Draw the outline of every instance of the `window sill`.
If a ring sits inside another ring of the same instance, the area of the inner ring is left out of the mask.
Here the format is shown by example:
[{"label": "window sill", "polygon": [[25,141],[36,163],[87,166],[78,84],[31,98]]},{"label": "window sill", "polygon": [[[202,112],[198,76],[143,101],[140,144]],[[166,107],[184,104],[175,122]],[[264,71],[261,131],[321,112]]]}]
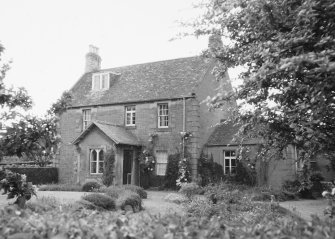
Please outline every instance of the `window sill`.
[{"label": "window sill", "polygon": [[132,126],[125,126],[125,129],[129,129],[132,130],[136,129],[136,125]]},{"label": "window sill", "polygon": [[170,132],[173,130],[170,128],[157,128],[157,130],[156,128],[157,132]]}]

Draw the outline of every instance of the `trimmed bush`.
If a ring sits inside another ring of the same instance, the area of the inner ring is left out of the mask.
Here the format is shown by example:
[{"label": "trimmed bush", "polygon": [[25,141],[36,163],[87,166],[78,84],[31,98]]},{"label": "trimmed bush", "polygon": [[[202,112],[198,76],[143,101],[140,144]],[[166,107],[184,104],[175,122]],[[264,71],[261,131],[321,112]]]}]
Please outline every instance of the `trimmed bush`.
[{"label": "trimmed bush", "polygon": [[82,199],[92,203],[97,206],[107,210],[115,210],[116,208],[114,199],[106,195],[98,193],[92,193],[94,194],[89,194],[82,197]]},{"label": "trimmed bush", "polygon": [[35,185],[46,184],[54,184],[58,183],[58,168],[46,167],[39,167],[35,168],[5,168],[13,172],[21,174],[25,174],[27,177],[27,182],[33,182],[31,183]]},{"label": "trimmed bush", "polygon": [[82,191],[82,186],[74,184],[46,184],[48,185],[43,185],[39,187],[39,191],[71,191],[78,192]]},{"label": "trimmed bush", "polygon": [[134,192],[138,194],[142,199],[146,199],[147,197],[147,192],[141,187],[134,185],[123,185],[122,187],[127,190],[133,191]]},{"label": "trimmed bush", "polygon": [[105,191],[105,194],[115,199],[117,199],[119,196],[125,189],[117,186],[112,186],[108,187]]},{"label": "trimmed bush", "polygon": [[87,192],[91,192],[95,190],[98,190],[101,186],[98,182],[94,181],[90,181],[85,183],[84,184],[82,187],[82,191]]},{"label": "trimmed bush", "polygon": [[136,193],[129,190],[126,190],[122,192],[117,199],[116,203],[123,211],[127,205],[131,206],[134,212],[138,211],[142,209],[142,201],[139,195]]}]

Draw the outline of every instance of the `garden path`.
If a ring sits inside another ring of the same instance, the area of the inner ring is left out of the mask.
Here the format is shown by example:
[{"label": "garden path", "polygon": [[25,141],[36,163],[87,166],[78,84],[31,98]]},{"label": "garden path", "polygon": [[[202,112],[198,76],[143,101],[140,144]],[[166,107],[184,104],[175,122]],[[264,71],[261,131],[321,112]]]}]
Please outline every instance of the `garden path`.
[{"label": "garden path", "polygon": [[327,218],[324,214],[324,210],[328,205],[328,203],[326,199],[319,199],[317,200],[307,200],[289,201],[281,202],[280,205],[281,206],[289,210],[293,213],[306,220],[310,221],[311,219],[311,215],[316,215],[323,219]]},{"label": "garden path", "polygon": [[[164,198],[171,192],[153,191],[147,191],[148,195],[148,198],[143,200],[143,206],[146,211],[152,214],[160,214],[173,213],[184,214],[183,207],[177,204],[165,201]],[[62,203],[66,204],[67,203],[72,203],[80,199],[84,195],[88,193],[82,192],[56,191],[38,191],[38,197],[54,197]],[[6,199],[6,195],[0,195],[0,208],[4,207],[4,206],[8,205],[8,201]],[[36,200],[34,196],[32,200]]]}]

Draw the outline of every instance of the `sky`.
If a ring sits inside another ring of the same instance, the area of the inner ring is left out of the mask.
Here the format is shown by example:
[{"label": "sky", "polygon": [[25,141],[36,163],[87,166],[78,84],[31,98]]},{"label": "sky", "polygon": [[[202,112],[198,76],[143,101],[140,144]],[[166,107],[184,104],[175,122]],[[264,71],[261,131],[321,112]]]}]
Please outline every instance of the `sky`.
[{"label": "sky", "polygon": [[207,37],[187,37],[171,41],[177,34],[186,30],[178,22],[196,18],[201,13],[193,7],[195,0],[172,0],[166,1],[158,0],[31,0],[0,0],[1,11],[0,18],[0,42],[6,49],[2,57],[12,61],[11,68],[4,81],[7,86],[24,87],[32,97],[34,102],[33,114],[43,115],[50,106],[61,96],[62,92],[71,88],[84,72],[85,60],[85,55],[90,44],[97,46],[102,60],[101,68],[107,68],[198,55],[207,47],[208,41]]}]

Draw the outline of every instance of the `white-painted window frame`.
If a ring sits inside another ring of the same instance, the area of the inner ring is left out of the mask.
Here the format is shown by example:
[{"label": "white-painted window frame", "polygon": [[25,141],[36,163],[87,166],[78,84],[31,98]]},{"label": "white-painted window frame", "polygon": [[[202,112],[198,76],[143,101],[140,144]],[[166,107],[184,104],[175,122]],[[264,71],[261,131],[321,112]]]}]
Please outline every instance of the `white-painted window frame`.
[{"label": "white-painted window frame", "polygon": [[[165,176],[166,174],[167,165],[168,161],[168,154],[167,150],[156,150],[156,175],[159,176]],[[161,157],[160,159],[159,154],[165,154],[163,159],[163,157]]]},{"label": "white-painted window frame", "polygon": [[[167,103],[158,103],[157,106],[157,123],[158,128],[169,128],[169,104]],[[167,122],[167,125],[165,125],[165,123],[162,126],[161,124],[163,117],[166,117],[164,121],[164,122]],[[164,110],[163,107],[167,106],[166,107]],[[162,110],[161,108],[162,107]],[[167,112],[164,112],[165,111]]]},{"label": "white-painted window frame", "polygon": [[[129,106],[125,106],[125,125],[128,126],[135,126],[136,124],[136,106],[134,105],[127,105]],[[130,122],[128,124],[128,114],[130,118]]]},{"label": "white-painted window frame", "polygon": [[[99,166],[102,162],[102,166],[103,168],[104,156],[105,153],[103,149],[104,148],[90,148],[89,151],[89,162],[90,168],[89,166],[89,171],[91,175],[100,175],[104,173],[102,171],[100,174],[99,170]],[[96,151],[97,157],[96,161],[92,161],[93,155],[93,151]],[[96,162],[95,170],[95,174],[93,171],[92,173],[92,163],[93,163]],[[103,156],[100,160],[100,151],[102,151],[103,152]]]},{"label": "white-painted window frame", "polygon": [[91,109],[84,109],[82,110],[83,124],[83,130],[85,130],[87,128],[91,121]]},{"label": "white-painted window frame", "polygon": [[[234,173],[232,173],[233,169],[235,168],[236,171],[237,160],[236,151],[234,150],[224,150],[223,152],[224,164],[224,168],[223,166],[224,172],[224,174],[227,175],[234,175]],[[226,160],[229,160],[229,164],[227,167],[226,164]],[[232,161],[234,160],[235,162],[235,166],[232,166]],[[230,155],[228,156],[226,156],[226,152],[230,152]],[[226,168],[229,168],[228,173]],[[235,154],[233,155],[232,156],[232,151]]]},{"label": "white-painted window frame", "polygon": [[[108,73],[94,73],[96,74],[92,74],[92,89],[93,91],[97,91],[106,90],[110,88],[110,74]],[[105,79],[106,83],[103,88],[103,82]],[[96,79],[97,81],[99,83],[96,83]]]}]

